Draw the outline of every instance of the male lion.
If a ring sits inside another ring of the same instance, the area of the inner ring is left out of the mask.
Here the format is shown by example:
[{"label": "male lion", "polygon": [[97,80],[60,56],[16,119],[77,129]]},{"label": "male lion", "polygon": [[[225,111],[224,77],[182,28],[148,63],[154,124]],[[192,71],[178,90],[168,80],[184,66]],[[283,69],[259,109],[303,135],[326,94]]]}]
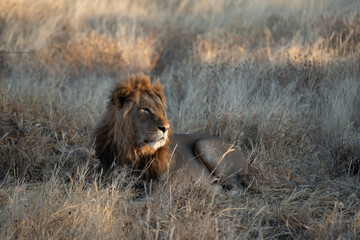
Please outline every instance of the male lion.
[{"label": "male lion", "polygon": [[107,106],[107,110],[102,119],[95,127],[92,137],[95,145],[96,155],[100,162],[103,173],[108,175],[113,164],[126,165],[130,166],[132,170],[142,172],[145,180],[158,179],[165,173],[176,176],[180,175],[182,180],[197,180],[202,177],[215,176],[224,184],[231,187],[235,184],[238,176],[247,174],[248,169],[247,160],[237,148],[225,143],[219,138],[204,135],[182,134],[171,134],[171,129],[166,114],[166,97],[162,94],[163,86],[159,82],[151,84],[148,76],[141,74],[131,75],[123,81],[118,83],[112,92]]}]

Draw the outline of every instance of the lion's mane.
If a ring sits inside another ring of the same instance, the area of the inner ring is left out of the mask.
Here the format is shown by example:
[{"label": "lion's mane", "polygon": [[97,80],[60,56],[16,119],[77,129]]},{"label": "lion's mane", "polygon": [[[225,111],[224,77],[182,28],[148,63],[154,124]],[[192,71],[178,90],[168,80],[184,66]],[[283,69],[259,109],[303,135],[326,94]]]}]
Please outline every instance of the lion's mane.
[{"label": "lion's mane", "polygon": [[169,137],[166,144],[154,152],[147,151],[146,148],[140,148],[135,144],[134,139],[135,135],[133,126],[134,120],[134,112],[142,94],[146,93],[150,95],[159,97],[162,101],[166,101],[165,97],[162,93],[163,87],[159,82],[151,84],[148,76],[141,74],[131,75],[124,81],[119,82],[111,93],[104,116],[96,126],[93,132],[92,137],[97,157],[100,161],[101,167],[105,174],[112,168],[113,164],[122,165],[126,164],[134,170],[143,171],[146,179],[158,179],[166,170],[168,166],[169,154]]}]

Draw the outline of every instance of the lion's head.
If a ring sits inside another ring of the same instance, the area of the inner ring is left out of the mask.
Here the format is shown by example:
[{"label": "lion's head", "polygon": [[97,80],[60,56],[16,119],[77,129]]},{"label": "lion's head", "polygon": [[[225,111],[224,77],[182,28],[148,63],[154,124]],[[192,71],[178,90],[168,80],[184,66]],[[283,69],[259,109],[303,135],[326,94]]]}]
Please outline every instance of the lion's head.
[{"label": "lion's head", "polygon": [[162,93],[163,87],[159,82],[151,84],[148,76],[141,74],[136,75],[131,75],[126,79],[118,83],[111,94],[106,113],[103,118],[95,128],[94,134],[96,154],[100,161],[105,173],[109,170],[114,162],[118,164],[127,164],[136,169],[147,169],[145,172],[147,178],[158,178],[166,169],[168,165],[168,150],[170,131],[170,126],[166,116],[166,99]]}]

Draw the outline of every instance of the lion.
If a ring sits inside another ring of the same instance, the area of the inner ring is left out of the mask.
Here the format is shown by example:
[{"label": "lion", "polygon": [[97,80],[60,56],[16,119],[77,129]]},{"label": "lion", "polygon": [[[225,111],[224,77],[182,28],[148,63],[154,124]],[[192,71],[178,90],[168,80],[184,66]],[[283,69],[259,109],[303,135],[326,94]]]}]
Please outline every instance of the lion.
[{"label": "lion", "polygon": [[183,181],[194,181],[212,176],[221,181],[224,185],[232,187],[237,182],[237,178],[248,174],[248,167],[247,160],[238,148],[226,143],[221,139],[213,136],[197,134],[172,134],[171,127],[166,114],[166,99],[162,92],[164,87],[158,81],[152,84],[148,75],[140,74],[132,74],[122,81],[116,84],[115,89],[111,92],[106,111],[101,120],[95,125],[91,139],[94,144],[96,157],[100,160],[100,169],[105,176],[109,175],[114,165],[127,165],[135,172],[141,172],[144,179],[148,181],[152,179],[157,180],[168,173],[170,177],[178,176]]}]

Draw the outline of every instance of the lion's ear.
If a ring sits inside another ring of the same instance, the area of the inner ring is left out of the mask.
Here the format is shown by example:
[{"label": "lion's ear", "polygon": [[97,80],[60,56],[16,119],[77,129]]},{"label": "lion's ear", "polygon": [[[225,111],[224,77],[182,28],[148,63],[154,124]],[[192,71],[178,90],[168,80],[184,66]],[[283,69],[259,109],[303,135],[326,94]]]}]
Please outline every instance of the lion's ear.
[{"label": "lion's ear", "polygon": [[123,107],[124,104],[130,99],[133,94],[133,91],[129,88],[125,86],[121,86],[114,91],[112,95],[111,100],[114,105],[118,105],[119,107]]}]

